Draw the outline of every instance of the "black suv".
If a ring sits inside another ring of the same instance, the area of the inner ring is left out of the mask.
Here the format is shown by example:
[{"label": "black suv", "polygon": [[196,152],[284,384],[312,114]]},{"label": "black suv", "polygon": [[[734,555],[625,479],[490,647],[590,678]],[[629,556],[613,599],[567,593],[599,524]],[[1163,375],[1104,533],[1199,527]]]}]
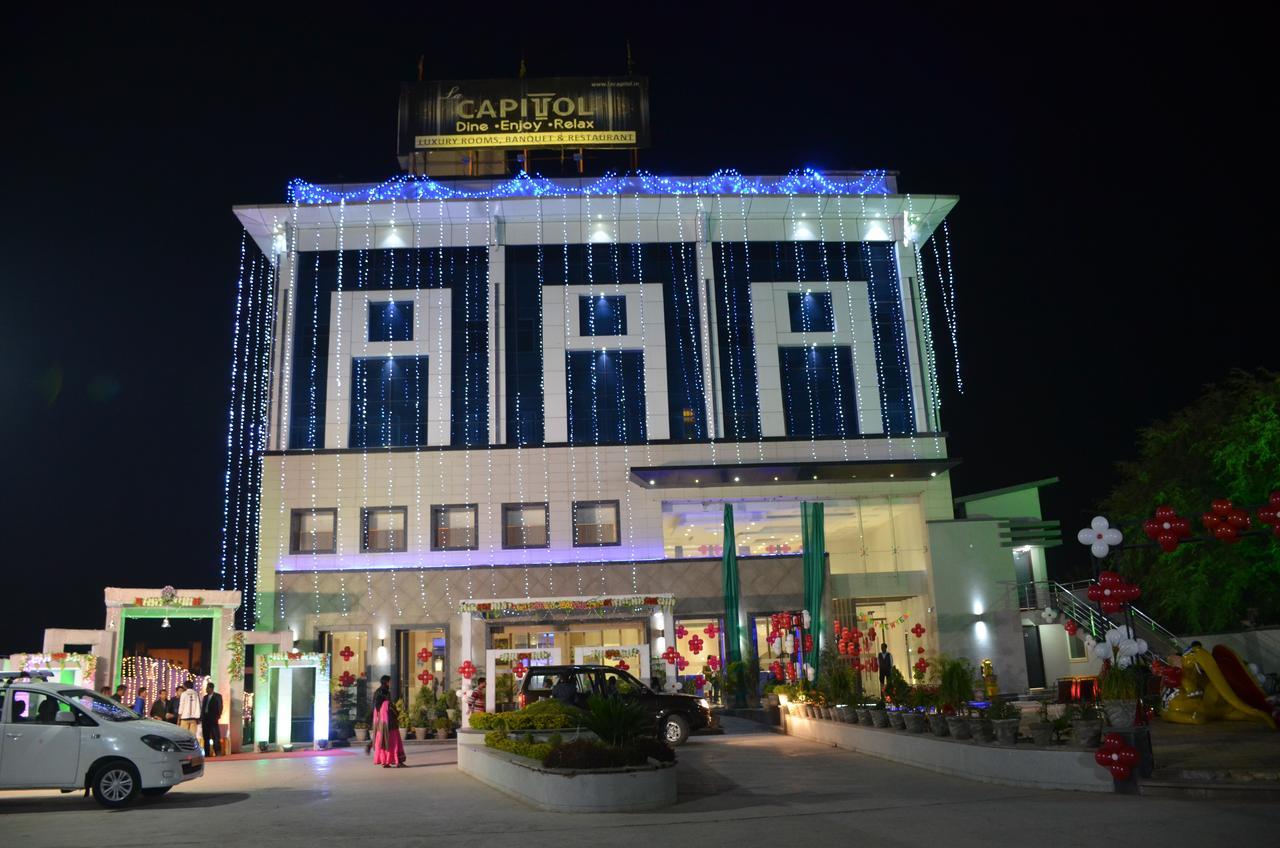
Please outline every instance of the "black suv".
[{"label": "black suv", "polygon": [[715,727],[708,701],[691,695],[662,693],[654,691],[624,671],[604,665],[561,665],[557,666],[536,666],[529,669],[522,682],[518,700],[521,708],[540,699],[553,697],[552,688],[563,679],[573,684],[573,705],[582,708],[586,708],[588,696],[614,694],[637,703],[652,717],[659,736],[673,747],[683,744],[693,731]]}]

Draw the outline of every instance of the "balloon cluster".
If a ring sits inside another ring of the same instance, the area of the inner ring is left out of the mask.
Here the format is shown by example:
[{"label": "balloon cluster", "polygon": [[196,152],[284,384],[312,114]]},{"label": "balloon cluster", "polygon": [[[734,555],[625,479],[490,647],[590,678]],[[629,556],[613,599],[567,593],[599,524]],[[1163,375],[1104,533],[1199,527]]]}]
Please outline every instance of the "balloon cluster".
[{"label": "balloon cluster", "polygon": [[1064,623],[1064,629],[1069,636],[1075,636],[1079,628],[1076,622],[1072,619],[1067,619]]},{"label": "balloon cluster", "polygon": [[721,666],[720,658],[716,655],[709,655],[707,658],[707,666],[713,673],[718,671]]},{"label": "balloon cluster", "polygon": [[689,649],[694,656],[698,655],[703,648],[704,644],[702,639],[696,635],[694,635],[688,640]]},{"label": "balloon cluster", "polygon": [[1158,506],[1155,512],[1155,517],[1144,522],[1143,527],[1144,533],[1159,545],[1164,552],[1169,553],[1173,552],[1181,541],[1190,536],[1191,532],[1190,522],[1185,518],[1178,516],[1174,508],[1166,505]]},{"label": "balloon cluster", "polygon": [[923,677],[930,663],[923,657],[920,657],[916,662],[913,667],[918,677]]},{"label": "balloon cluster", "polygon": [[1268,504],[1257,511],[1258,519],[1261,523],[1272,528],[1273,535],[1280,538],[1280,491],[1275,491],[1270,494]]},{"label": "balloon cluster", "polygon": [[1211,511],[1203,515],[1201,520],[1206,529],[1214,538],[1227,544],[1234,544],[1239,541],[1240,533],[1251,528],[1251,520],[1247,511],[1234,505],[1230,499],[1220,498],[1213,501],[1211,505]]},{"label": "balloon cluster", "polygon": [[1182,675],[1183,671],[1180,667],[1174,666],[1155,658],[1151,664],[1152,671],[1159,677],[1165,689],[1179,689],[1181,685]]},{"label": "balloon cluster", "polygon": [[457,669],[458,673],[466,680],[471,680],[478,669],[470,659],[466,659]]},{"label": "balloon cluster", "polygon": [[677,625],[674,632],[677,639],[684,639],[688,634],[688,630],[682,625]]},{"label": "balloon cluster", "polygon": [[523,661],[518,661],[512,668],[512,672],[517,679],[522,679],[528,671]]},{"label": "balloon cluster", "polygon": [[1123,543],[1123,535],[1120,530],[1110,527],[1108,519],[1102,516],[1097,516],[1092,519],[1090,527],[1082,529],[1077,533],[1077,538],[1080,543],[1090,547],[1092,555],[1100,559],[1108,555],[1110,548]]},{"label": "balloon cluster", "polygon": [[1103,744],[1095,753],[1095,761],[1101,766],[1108,769],[1115,780],[1125,780],[1129,778],[1133,768],[1138,763],[1139,758],[1137,750],[1125,742],[1123,737],[1117,733],[1107,733],[1103,738]]},{"label": "balloon cluster", "polygon": [[702,632],[710,639],[716,639],[720,631],[715,622],[713,620]]},{"label": "balloon cluster", "polygon": [[837,651],[842,656],[859,656],[861,652],[861,633],[858,629],[844,627],[838,619],[834,624]]},{"label": "balloon cluster", "polygon": [[1137,599],[1141,593],[1139,587],[1133,584],[1126,583],[1118,573],[1110,571],[1104,571],[1099,574],[1097,583],[1089,587],[1087,595],[1090,600],[1099,603],[1103,613],[1111,613],[1119,611],[1126,605]]},{"label": "balloon cluster", "polygon": [[1098,658],[1111,661],[1120,668],[1125,668],[1132,664],[1135,658],[1146,653],[1149,645],[1143,639],[1135,638],[1133,632],[1127,627],[1115,627],[1106,634],[1105,641],[1094,646],[1094,653]]},{"label": "balloon cluster", "polygon": [[701,689],[706,686],[707,680],[704,675],[698,674],[693,680],[696,689]]},{"label": "balloon cluster", "polygon": [[926,631],[926,630],[920,623],[916,623],[911,629],[911,633],[918,639],[922,637]]}]

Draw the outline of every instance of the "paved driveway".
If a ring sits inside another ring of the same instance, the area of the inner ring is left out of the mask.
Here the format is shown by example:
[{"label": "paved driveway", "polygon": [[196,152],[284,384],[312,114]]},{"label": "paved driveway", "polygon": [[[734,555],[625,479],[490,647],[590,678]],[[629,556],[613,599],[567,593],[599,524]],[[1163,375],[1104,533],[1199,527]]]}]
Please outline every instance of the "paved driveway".
[{"label": "paved driveway", "polygon": [[1275,805],[1251,802],[1213,802],[1027,790],[973,783],[769,733],[730,719],[725,737],[695,737],[681,752],[679,804],[657,814],[575,815],[537,812],[457,772],[452,748],[411,748],[409,769],[383,770],[362,755],[211,763],[204,778],[176,789],[165,798],[120,811],[106,811],[79,795],[44,792],[0,793],[0,831],[5,845],[74,846],[277,845],[315,847],[395,838],[412,845],[464,836],[473,846],[617,846],[683,843],[713,846],[821,846],[860,843],[877,848],[908,845],[989,846],[995,844],[1080,845],[1102,836],[1109,843],[1208,847],[1229,842],[1269,844],[1280,824]]}]

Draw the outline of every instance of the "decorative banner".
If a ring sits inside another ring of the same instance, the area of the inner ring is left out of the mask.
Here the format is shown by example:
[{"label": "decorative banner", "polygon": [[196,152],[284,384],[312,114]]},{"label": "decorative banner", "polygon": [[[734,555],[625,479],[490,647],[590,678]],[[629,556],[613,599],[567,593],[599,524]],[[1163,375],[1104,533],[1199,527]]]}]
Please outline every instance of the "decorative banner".
[{"label": "decorative banner", "polygon": [[647,147],[649,143],[648,89],[646,77],[611,77],[480,80],[450,80],[402,84],[399,110],[398,155],[407,156],[418,150],[449,149],[556,147]]},{"label": "decorative banner", "polygon": [[460,613],[472,613],[487,619],[509,616],[528,615],[542,612],[567,613],[596,612],[645,613],[660,610],[669,610],[675,606],[674,595],[640,596],[605,596],[545,601],[541,600],[505,600],[479,601],[471,600],[462,602],[459,607]]},{"label": "decorative banner", "polygon": [[167,600],[162,597],[139,597],[134,598],[134,606],[149,608],[177,607],[182,608],[203,606],[203,598],[199,596],[175,597]]}]

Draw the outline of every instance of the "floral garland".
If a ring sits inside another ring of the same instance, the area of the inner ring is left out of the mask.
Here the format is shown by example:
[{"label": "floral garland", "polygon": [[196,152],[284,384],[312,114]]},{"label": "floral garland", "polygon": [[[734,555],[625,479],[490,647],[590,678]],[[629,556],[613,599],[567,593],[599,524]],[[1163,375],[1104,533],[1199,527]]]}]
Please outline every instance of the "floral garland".
[{"label": "floral garland", "polygon": [[265,680],[268,670],[272,668],[311,667],[317,668],[317,672],[325,678],[330,677],[331,663],[330,655],[326,653],[312,652],[291,651],[286,653],[274,653],[261,656],[258,660],[259,680]]},{"label": "floral garland", "polygon": [[240,681],[244,679],[245,648],[244,633],[236,633],[229,642],[228,647],[231,657],[228,668],[229,677],[233,681]]},{"label": "floral garland", "polygon": [[459,608],[460,612],[478,614],[485,618],[503,615],[516,615],[547,611],[605,611],[613,609],[623,610],[652,607],[674,607],[675,601],[674,596],[622,596],[584,599],[570,599],[546,601],[464,601]]},{"label": "floral garland", "polygon": [[47,654],[39,653],[23,655],[22,670],[27,671],[47,670],[53,667],[55,662],[60,670],[70,667],[78,667],[82,672],[82,678],[92,683],[95,675],[97,663],[97,656],[73,652],[54,652]]}]

